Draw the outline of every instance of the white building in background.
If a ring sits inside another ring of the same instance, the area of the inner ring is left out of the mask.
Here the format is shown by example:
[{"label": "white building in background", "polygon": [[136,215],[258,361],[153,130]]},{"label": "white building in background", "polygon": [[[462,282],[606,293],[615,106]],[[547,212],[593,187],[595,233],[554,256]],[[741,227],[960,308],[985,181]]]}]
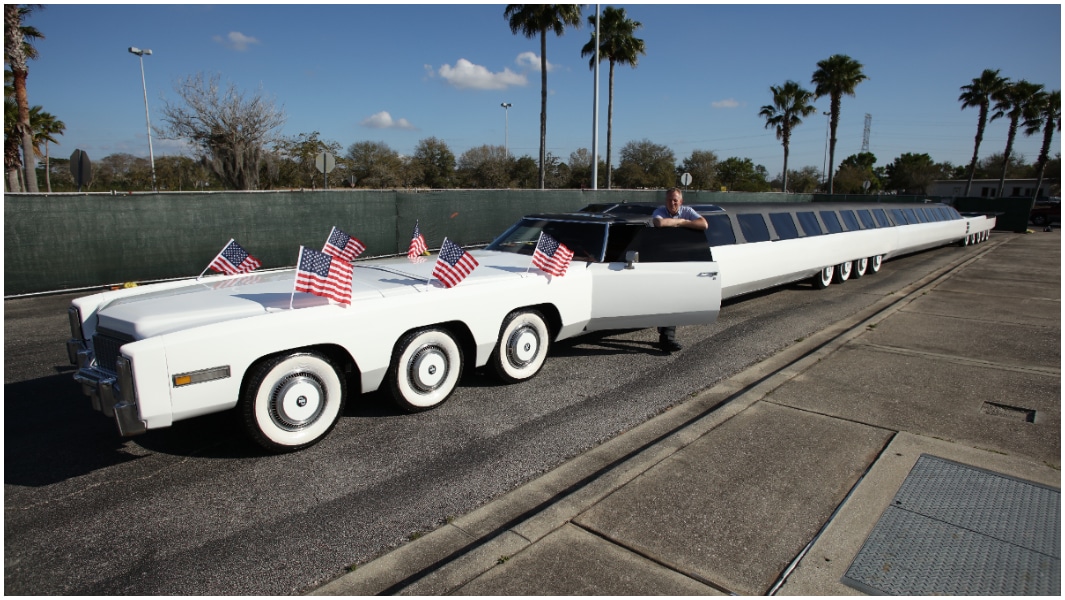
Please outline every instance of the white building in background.
[{"label": "white building in background", "polygon": [[[964,197],[967,184],[967,180],[936,180],[927,190],[929,195],[947,197]],[[1003,197],[1032,198],[1039,180],[1033,179],[1006,179],[1003,193]],[[968,197],[979,197],[990,198],[997,197],[1000,183],[1000,179],[974,179]],[[1060,196],[1060,182],[1055,179],[1044,179],[1039,197]]]}]

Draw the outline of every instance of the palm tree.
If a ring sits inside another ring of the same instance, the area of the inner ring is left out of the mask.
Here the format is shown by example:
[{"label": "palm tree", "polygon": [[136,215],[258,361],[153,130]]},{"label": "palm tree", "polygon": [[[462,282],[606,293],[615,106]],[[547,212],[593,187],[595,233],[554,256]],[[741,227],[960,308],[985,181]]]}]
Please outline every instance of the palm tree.
[{"label": "palm tree", "polygon": [[833,193],[834,152],[837,140],[836,136],[840,113],[841,99],[843,95],[854,96],[856,85],[868,78],[862,71],[862,64],[845,55],[838,54],[832,56],[817,63],[818,68],[812,76],[812,82],[816,87],[814,93],[816,99],[825,96],[830,96],[830,135],[828,177],[828,193]]},{"label": "palm tree", "polygon": [[[612,123],[614,88],[614,73],[616,64],[628,65],[635,68],[638,62],[638,55],[646,54],[644,40],[634,37],[635,31],[643,26],[640,22],[628,19],[624,8],[606,7],[599,20],[599,60],[609,60],[608,124],[606,158],[606,188],[611,189]],[[596,49],[595,42],[596,34],[593,30],[591,39],[581,50],[581,56],[591,56],[590,67],[594,69]],[[596,24],[596,16],[588,16],[589,24],[594,28]]]},{"label": "palm tree", "polygon": [[[46,191],[51,194],[50,175],[49,143],[59,144],[54,135],[63,135],[65,128],[65,123],[50,113],[43,111],[41,106],[33,106],[31,110],[31,126],[33,133],[34,152],[36,156],[43,156],[45,160]],[[41,143],[45,144],[43,154],[40,150]]]},{"label": "palm tree", "polygon": [[1000,94],[1003,88],[1009,84],[1009,80],[999,76],[999,70],[985,69],[979,78],[974,78],[970,84],[961,87],[962,93],[958,99],[962,104],[962,108],[979,107],[979,117],[974,146],[974,151],[969,170],[969,176],[965,191],[965,196],[969,196],[977,164],[979,151],[987,123],[1003,116],[999,110],[990,115],[991,101]]},{"label": "palm tree", "polygon": [[786,194],[788,187],[788,162],[790,141],[792,129],[802,123],[802,117],[806,117],[816,112],[816,108],[810,104],[813,98],[813,93],[800,87],[798,83],[789,80],[782,86],[771,86],[770,90],[773,96],[773,104],[763,106],[758,114],[766,120],[765,128],[775,127],[777,139],[782,141],[784,151],[783,174],[783,190]]},{"label": "palm tree", "polygon": [[1037,109],[1033,101],[1038,94],[1042,92],[1043,86],[1039,84],[1033,84],[1023,79],[1006,85],[995,98],[996,102],[994,110],[1001,112],[1010,119],[1010,124],[1007,137],[1007,142],[1003,158],[1003,164],[997,196],[1002,198],[1009,161],[1020,121],[1031,119]]},{"label": "palm tree", "polygon": [[21,137],[26,191],[33,193],[38,192],[30,119],[30,109],[26,87],[28,72],[27,60],[37,58],[37,52],[31,41],[44,38],[39,31],[30,26],[25,26],[21,23],[35,8],[13,4],[5,4],[4,9],[5,33],[4,37],[5,51],[5,62],[10,66],[13,76],[16,105],[18,109],[17,134]]},{"label": "palm tree", "polygon": [[546,36],[549,29],[559,36],[563,35],[566,26],[581,27],[581,5],[515,5],[511,4],[506,7],[504,14],[513,33],[521,32],[527,39],[539,35],[541,47],[540,59],[541,81],[540,144],[539,169],[539,189],[545,189],[546,139],[547,77]]},{"label": "palm tree", "polygon": [[1049,158],[1049,153],[1053,135],[1055,129],[1061,130],[1061,118],[1060,89],[1049,93],[1043,92],[1038,93],[1033,101],[1034,116],[1024,122],[1026,135],[1033,135],[1043,129],[1043,141],[1037,162],[1038,180],[1035,190],[1035,197],[1037,198],[1044,179],[1045,171]]}]

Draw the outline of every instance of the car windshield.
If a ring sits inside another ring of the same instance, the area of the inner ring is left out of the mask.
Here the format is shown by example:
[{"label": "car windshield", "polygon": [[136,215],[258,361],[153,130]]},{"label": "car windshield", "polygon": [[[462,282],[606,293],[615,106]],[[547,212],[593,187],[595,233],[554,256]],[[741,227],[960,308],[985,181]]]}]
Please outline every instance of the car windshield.
[{"label": "car windshield", "polygon": [[565,245],[574,252],[573,260],[580,260],[588,262],[599,262],[603,260],[604,246],[607,234],[607,225],[602,223],[525,218],[510,228],[484,249],[532,256],[542,231],[546,233]]}]

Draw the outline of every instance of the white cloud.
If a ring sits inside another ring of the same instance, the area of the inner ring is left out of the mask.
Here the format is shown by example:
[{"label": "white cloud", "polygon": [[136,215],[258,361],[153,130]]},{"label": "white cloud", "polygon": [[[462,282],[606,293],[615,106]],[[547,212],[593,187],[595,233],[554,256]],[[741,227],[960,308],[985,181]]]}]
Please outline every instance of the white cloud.
[{"label": "white cloud", "polygon": [[216,35],[213,40],[231,49],[238,51],[244,51],[248,49],[249,45],[258,44],[261,42],[256,38],[236,31],[231,31],[225,37]]},{"label": "white cloud", "polygon": [[[541,69],[541,58],[532,51],[519,54],[515,61],[517,65],[539,72]],[[548,61],[547,66],[547,71],[552,72],[557,67]]]},{"label": "white cloud", "polygon": [[714,108],[723,108],[728,109],[740,107],[740,103],[734,99],[730,98],[722,100],[713,102],[710,105]]},{"label": "white cloud", "polygon": [[403,118],[397,120],[392,118],[389,112],[385,111],[381,111],[369,117],[361,122],[364,127],[376,129],[397,129],[412,130],[416,129],[410,122]]},{"label": "white cloud", "polygon": [[449,84],[457,88],[464,89],[500,90],[517,85],[523,86],[527,84],[527,78],[523,75],[515,73],[506,68],[502,72],[493,73],[485,67],[475,64],[461,57],[454,66],[446,65],[441,66],[438,72],[439,76],[446,80]]}]

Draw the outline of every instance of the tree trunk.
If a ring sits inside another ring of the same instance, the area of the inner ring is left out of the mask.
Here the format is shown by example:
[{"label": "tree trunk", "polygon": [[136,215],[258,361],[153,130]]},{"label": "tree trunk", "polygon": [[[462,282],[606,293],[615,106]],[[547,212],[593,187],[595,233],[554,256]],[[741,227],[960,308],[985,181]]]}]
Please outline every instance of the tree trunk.
[{"label": "tree trunk", "polygon": [[986,126],[987,109],[986,106],[981,106],[979,122],[974,144],[974,151],[970,166],[969,176],[964,195],[967,197],[970,195],[972,183],[974,179],[975,169],[977,164],[979,148],[982,142],[983,133]]},{"label": "tree trunk", "polygon": [[840,110],[840,98],[836,96],[831,97],[830,112],[830,133],[829,156],[828,192],[830,195],[834,193],[834,153],[837,140],[836,136]]},{"label": "tree trunk", "polygon": [[1002,198],[1004,191],[1005,183],[1010,157],[1016,134],[1018,118],[1012,118],[1007,139],[1007,143],[1003,158],[1003,163],[997,197]]},{"label": "tree trunk", "polygon": [[49,148],[49,142],[45,139],[45,169],[46,189],[47,193],[52,193],[50,182],[50,171]]}]

